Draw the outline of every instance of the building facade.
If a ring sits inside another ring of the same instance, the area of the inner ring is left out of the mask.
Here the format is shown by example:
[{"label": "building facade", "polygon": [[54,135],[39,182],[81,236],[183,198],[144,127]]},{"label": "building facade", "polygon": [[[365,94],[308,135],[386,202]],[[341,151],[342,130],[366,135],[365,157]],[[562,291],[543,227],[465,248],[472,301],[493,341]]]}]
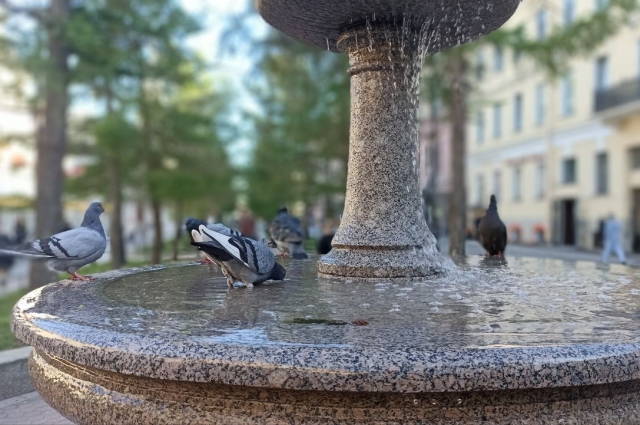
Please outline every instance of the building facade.
[{"label": "building facade", "polygon": [[[568,61],[566,73],[553,80],[530,61],[514,53],[486,46],[477,52],[475,79],[479,88],[471,110],[468,132],[468,188],[471,219],[486,207],[491,193],[497,196],[501,216],[507,225],[511,243],[548,243],[573,245],[592,250],[600,245],[600,222],[613,212],[623,224],[626,248],[640,250],[640,24],[621,29],[589,57]],[[606,7],[606,0],[563,0],[551,2],[524,2],[506,26],[525,25],[528,34],[540,38],[547,37],[554,27],[569,25],[575,20]]]}]

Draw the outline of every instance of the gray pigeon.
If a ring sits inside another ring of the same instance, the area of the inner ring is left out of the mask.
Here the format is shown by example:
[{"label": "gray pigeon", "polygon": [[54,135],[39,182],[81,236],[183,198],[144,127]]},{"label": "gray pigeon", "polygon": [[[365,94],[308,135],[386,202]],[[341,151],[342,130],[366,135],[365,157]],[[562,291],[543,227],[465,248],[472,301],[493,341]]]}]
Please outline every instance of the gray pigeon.
[{"label": "gray pigeon", "polygon": [[41,239],[9,249],[3,250],[3,252],[39,259],[48,260],[48,267],[52,270],[58,272],[67,272],[72,275],[72,279],[86,280],[90,279],[77,273],[78,269],[96,261],[104,254],[107,244],[107,239],[99,217],[105,210],[100,202],[93,202],[86,211],[81,226],[77,228],[59,233],[45,239]]},{"label": "gray pigeon", "polygon": [[490,203],[485,215],[481,220],[478,226],[478,231],[480,242],[487,252],[487,256],[503,256],[507,243],[507,230],[505,225],[500,219],[497,208],[497,202],[495,196],[491,194]]},{"label": "gray pigeon", "polygon": [[219,264],[223,273],[227,278],[228,288],[233,288],[234,282],[239,281],[250,287],[268,280],[284,280],[286,273],[284,267],[275,261],[275,257],[269,247],[263,243],[247,238],[233,235],[229,236],[210,230],[205,225],[200,225],[199,230],[202,239],[209,239],[202,242],[192,242],[196,246]]},{"label": "gray pigeon", "polygon": [[[185,222],[186,229],[191,239],[191,242],[203,242],[204,240],[199,231],[200,225],[203,225],[210,230],[229,236],[242,236],[238,230],[232,229],[220,223],[211,224],[205,221],[196,219],[190,216]],[[205,253],[205,260],[201,262],[205,264],[208,263],[219,264],[212,258]]]},{"label": "gray pigeon", "polygon": [[271,224],[269,230],[273,239],[281,251],[283,256],[285,252],[289,252],[294,259],[304,259],[309,258],[302,245],[303,240],[300,220],[289,213],[287,207],[282,207],[278,212],[276,217]]}]

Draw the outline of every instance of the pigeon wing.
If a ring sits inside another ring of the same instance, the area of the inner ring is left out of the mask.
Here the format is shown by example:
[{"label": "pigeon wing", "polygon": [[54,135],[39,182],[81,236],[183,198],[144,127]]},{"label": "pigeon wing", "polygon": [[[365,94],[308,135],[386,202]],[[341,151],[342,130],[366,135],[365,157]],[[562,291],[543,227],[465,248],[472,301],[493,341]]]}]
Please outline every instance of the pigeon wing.
[{"label": "pigeon wing", "polygon": [[255,264],[255,267],[251,267],[259,274],[270,273],[274,266],[275,262],[275,256],[271,249],[266,245],[253,240],[244,238],[249,248],[250,253],[249,260],[249,264]]},{"label": "pigeon wing", "polygon": [[40,239],[16,249],[16,251],[29,255],[38,255],[44,258],[68,259],[79,260],[91,256],[101,249],[106,244],[106,240],[101,234],[94,230],[84,227],[81,227],[67,231],[62,232],[45,239]]},{"label": "pigeon wing", "polygon": [[222,234],[226,236],[236,236],[240,237],[242,236],[240,232],[234,229],[232,229],[228,227],[221,223],[217,223],[213,224],[209,224],[206,226],[209,230]]},{"label": "pigeon wing", "polygon": [[226,251],[250,269],[260,274],[271,270],[275,261],[273,254],[266,246],[248,238],[236,236],[227,236],[210,230],[201,225],[200,229],[201,233],[208,236],[223,247]]},{"label": "pigeon wing", "polygon": [[247,238],[233,236],[229,236],[210,230],[204,226],[200,226],[200,232],[204,239],[210,238],[212,243],[217,243],[220,247],[247,266],[247,267],[252,268],[248,262],[248,256],[245,239]]}]

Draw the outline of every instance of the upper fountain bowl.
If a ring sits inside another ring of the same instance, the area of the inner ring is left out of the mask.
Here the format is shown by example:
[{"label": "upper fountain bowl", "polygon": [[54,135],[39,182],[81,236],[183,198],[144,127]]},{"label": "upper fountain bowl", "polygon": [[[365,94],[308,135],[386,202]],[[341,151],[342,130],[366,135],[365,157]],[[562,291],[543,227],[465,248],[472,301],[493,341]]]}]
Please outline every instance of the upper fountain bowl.
[{"label": "upper fountain bowl", "polygon": [[408,22],[414,27],[425,27],[428,34],[427,52],[435,52],[471,41],[498,28],[511,17],[521,0],[480,0],[462,1],[438,0],[256,0],[256,8],[266,22],[291,37],[318,47],[338,52],[337,41],[341,32],[350,27],[364,24],[368,21],[372,23],[394,23],[399,27]]}]

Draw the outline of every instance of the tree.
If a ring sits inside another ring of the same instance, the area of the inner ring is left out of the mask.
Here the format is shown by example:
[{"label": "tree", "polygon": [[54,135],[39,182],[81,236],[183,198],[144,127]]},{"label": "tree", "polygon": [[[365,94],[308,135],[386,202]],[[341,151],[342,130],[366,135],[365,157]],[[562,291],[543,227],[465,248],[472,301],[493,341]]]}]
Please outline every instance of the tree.
[{"label": "tree", "polygon": [[245,173],[248,184],[249,207],[261,217],[272,217],[281,205],[301,205],[307,208],[313,203],[323,201],[327,215],[336,215],[341,209],[339,204],[345,188],[349,130],[349,76],[345,71],[348,66],[347,57],[316,49],[293,40],[274,30],[270,30],[265,38],[253,41],[252,53],[256,54],[256,69],[250,88],[260,106],[260,111],[246,115],[253,125],[252,137],[255,141],[252,157]]},{"label": "tree", "polygon": [[[81,151],[91,151],[96,160],[82,180],[89,181],[102,178],[107,197],[113,203],[112,226],[112,254],[118,251],[116,241],[122,239],[120,212],[123,188],[127,187],[140,199],[150,202],[153,213],[154,237],[151,262],[160,263],[163,246],[161,212],[164,205],[172,207],[177,221],[181,222],[184,208],[214,203],[227,208],[229,195],[226,189],[231,175],[223,145],[229,132],[225,122],[225,115],[229,102],[228,94],[202,77],[207,67],[184,44],[185,37],[199,30],[199,23],[171,0],[140,0],[129,2],[91,0],[84,3],[69,27],[78,61],[74,71],[75,80],[89,87],[93,96],[103,101],[108,114],[106,118],[89,124],[92,134],[77,146]],[[81,182],[74,182],[71,188],[78,192],[83,190]],[[117,255],[113,255],[114,267],[121,265]],[[173,243],[176,257],[177,242]]]},{"label": "tree", "polygon": [[[67,122],[69,71],[68,67],[69,45],[65,29],[72,13],[70,0],[50,0],[47,9],[40,9],[18,6],[6,0],[1,0],[0,5],[11,14],[31,17],[46,35],[46,64],[40,72],[44,72],[44,77],[40,76],[44,81],[44,117],[43,132],[37,132],[36,143],[38,158],[36,177],[36,237],[46,237],[62,228],[62,195],[64,180],[62,163],[66,150],[66,130]],[[30,274],[30,288],[36,288],[51,281],[51,275],[42,263],[33,263]]]}]

